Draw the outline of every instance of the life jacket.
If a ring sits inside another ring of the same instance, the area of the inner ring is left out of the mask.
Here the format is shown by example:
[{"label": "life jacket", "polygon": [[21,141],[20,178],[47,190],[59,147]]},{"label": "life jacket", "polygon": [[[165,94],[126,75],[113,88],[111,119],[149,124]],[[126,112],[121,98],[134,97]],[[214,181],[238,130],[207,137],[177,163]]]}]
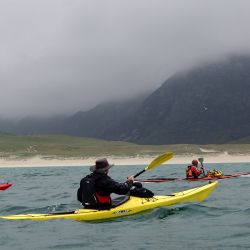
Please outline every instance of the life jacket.
[{"label": "life jacket", "polygon": [[187,167],[186,172],[186,178],[193,178],[193,174],[191,168],[192,166],[191,165]]},{"label": "life jacket", "polygon": [[80,201],[85,208],[106,208],[110,206],[111,206],[111,200],[110,196],[103,196],[97,193],[95,189],[95,183],[98,179],[91,175],[89,175],[85,177],[80,181],[80,186],[77,191],[77,197],[78,201]]}]

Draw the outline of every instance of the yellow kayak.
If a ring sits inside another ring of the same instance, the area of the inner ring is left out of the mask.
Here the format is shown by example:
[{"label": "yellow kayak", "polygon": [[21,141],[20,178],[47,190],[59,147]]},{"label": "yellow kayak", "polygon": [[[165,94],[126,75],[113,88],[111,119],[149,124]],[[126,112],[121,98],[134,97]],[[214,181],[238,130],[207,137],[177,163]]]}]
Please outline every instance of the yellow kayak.
[{"label": "yellow kayak", "polygon": [[5,216],[0,216],[0,218],[6,219],[17,220],[38,220],[61,219],[70,219],[78,221],[90,221],[111,219],[120,217],[127,216],[139,213],[149,210],[161,207],[174,205],[179,203],[194,202],[200,202],[206,199],[209,195],[217,186],[218,182],[217,181],[208,184],[187,190],[171,194],[172,195],[156,196],[152,198],[146,198],[130,197],[127,201],[120,205],[116,207],[106,210],[84,209],[84,208],[76,210],[72,212],[59,213],[47,214],[25,214]]}]

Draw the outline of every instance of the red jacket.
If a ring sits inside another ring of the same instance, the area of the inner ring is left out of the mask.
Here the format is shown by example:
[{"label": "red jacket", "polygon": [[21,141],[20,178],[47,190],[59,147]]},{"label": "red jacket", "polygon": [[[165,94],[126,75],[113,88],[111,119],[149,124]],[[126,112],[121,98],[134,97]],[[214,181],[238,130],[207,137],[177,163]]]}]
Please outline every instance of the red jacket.
[{"label": "red jacket", "polygon": [[[189,173],[187,176],[187,178],[198,178],[199,175],[203,173],[203,171],[198,169],[198,167],[194,165],[192,165],[190,169],[190,170],[192,174],[192,175],[191,177]],[[189,172],[188,170],[187,173]]]}]

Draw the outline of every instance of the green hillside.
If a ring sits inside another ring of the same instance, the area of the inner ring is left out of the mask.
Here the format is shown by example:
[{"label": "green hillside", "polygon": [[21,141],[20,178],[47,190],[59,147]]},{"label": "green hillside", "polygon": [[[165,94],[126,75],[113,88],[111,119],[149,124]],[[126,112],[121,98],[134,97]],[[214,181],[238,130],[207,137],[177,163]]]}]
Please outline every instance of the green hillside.
[{"label": "green hillside", "polygon": [[112,156],[119,156],[123,157],[128,156],[146,156],[150,155],[154,156],[165,151],[172,151],[177,155],[185,155],[190,154],[207,155],[213,153],[222,153],[226,151],[230,154],[250,154],[250,144],[236,144],[214,145],[186,145],[182,144],[172,145],[139,145],[131,143],[116,141],[107,141],[88,138],[66,136],[62,135],[20,136],[5,134],[0,134],[0,157],[5,158],[26,158],[40,155],[38,156],[49,158],[68,158],[72,157],[76,158],[83,157]]}]

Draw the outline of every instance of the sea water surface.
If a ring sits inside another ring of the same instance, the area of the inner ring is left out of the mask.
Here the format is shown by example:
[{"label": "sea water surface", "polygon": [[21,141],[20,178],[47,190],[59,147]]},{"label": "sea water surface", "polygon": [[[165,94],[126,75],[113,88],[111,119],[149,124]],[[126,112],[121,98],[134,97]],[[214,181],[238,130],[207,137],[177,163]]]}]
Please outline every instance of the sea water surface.
[{"label": "sea water surface", "polygon": [[[205,202],[189,204],[181,204],[174,206],[156,209],[150,212],[103,222],[96,222],[90,223],[67,220],[32,221],[13,221],[0,219],[0,250],[39,249],[100,249],[104,250],[117,249],[142,249],[250,249],[250,175],[230,179],[220,180],[219,185]],[[13,183],[13,187],[0,193],[0,215],[7,215],[25,213],[43,213],[69,211],[79,208],[80,204],[76,199],[76,192],[78,188],[80,179],[89,172],[87,167],[73,167],[13,168],[0,168],[0,182],[8,182]],[[152,190],[159,195],[183,190],[208,183],[204,181],[194,182],[176,181],[163,183],[145,183],[144,186]],[[155,169],[148,171],[141,176],[142,178],[165,177],[183,177],[186,165],[163,165]],[[115,166],[110,171],[110,176],[123,183],[127,176],[137,173],[146,166]],[[221,170],[226,174],[244,171],[250,171],[250,163],[245,163],[235,164],[206,164],[206,169],[210,170],[215,168]]]}]

